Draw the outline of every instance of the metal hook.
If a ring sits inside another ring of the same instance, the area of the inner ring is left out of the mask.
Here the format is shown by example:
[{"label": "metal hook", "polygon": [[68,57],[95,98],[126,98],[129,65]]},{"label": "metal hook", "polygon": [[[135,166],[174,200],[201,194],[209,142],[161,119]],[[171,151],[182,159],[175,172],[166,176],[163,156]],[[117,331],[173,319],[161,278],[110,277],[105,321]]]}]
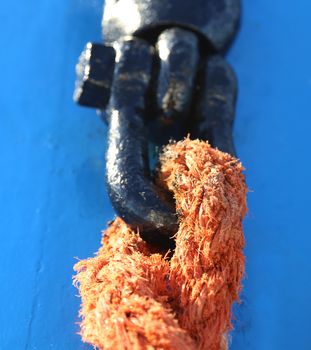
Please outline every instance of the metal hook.
[{"label": "metal hook", "polygon": [[[115,47],[89,43],[81,56],[77,67],[78,77],[75,98],[78,103],[104,110],[107,105],[108,141],[106,176],[109,195],[116,211],[126,222],[139,231],[144,239],[154,244],[166,241],[176,232],[178,224],[172,200],[168,202],[160,189],[155,186],[150,176],[147,147],[149,139],[164,144],[171,137],[179,139],[189,132],[192,136],[207,140],[215,147],[234,155],[232,128],[236,98],[236,78],[231,68],[217,52],[225,49],[237,30],[240,12],[240,4],[238,0],[207,0],[203,2],[194,2],[189,13],[189,2],[173,0],[163,3],[157,1],[137,0],[106,0],[103,26],[107,43]],[[138,23],[129,25],[127,18],[120,15],[130,6],[137,11]],[[118,11],[113,10],[117,5]],[[125,37],[131,35],[130,39]]]}]

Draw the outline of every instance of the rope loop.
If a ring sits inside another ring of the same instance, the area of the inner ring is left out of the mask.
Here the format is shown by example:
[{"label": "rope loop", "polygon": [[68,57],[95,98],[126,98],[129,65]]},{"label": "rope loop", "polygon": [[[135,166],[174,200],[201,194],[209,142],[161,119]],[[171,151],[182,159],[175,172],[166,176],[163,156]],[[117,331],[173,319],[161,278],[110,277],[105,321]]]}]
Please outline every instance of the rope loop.
[{"label": "rope loop", "polygon": [[102,350],[227,350],[228,333],[231,329],[231,307],[233,302],[238,301],[244,269],[242,218],[246,215],[246,188],[242,164],[232,156],[212,148],[207,142],[186,140],[168,145],[161,157],[161,164],[158,174],[158,184],[168,189],[174,193],[177,208],[180,218],[179,228],[174,238],[176,245],[175,251],[162,251],[146,242],[120,218],[116,219],[103,234],[102,246],[94,258],[78,262],[75,267],[76,273],[75,283],[79,289],[82,300],[81,317],[82,315],[81,332],[83,340]]}]

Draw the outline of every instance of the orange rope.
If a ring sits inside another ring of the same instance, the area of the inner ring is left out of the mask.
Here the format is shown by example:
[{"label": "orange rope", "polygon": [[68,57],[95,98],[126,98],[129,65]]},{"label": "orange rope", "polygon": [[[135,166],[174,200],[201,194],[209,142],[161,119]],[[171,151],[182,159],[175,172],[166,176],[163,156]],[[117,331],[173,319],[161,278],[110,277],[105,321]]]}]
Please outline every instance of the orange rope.
[{"label": "orange rope", "polygon": [[242,220],[246,212],[246,189],[242,166],[234,157],[211,148],[207,142],[186,140],[167,146],[161,158],[158,181],[175,194],[176,208],[180,218],[179,229],[175,237],[177,247],[171,256],[160,251],[156,252],[147,244],[118,217],[104,233],[101,247],[96,257],[77,263],[75,268],[78,273],[75,279],[80,291],[82,302],[81,314],[82,318],[81,329],[83,340],[92,344],[100,349],[127,350],[150,350],[154,349],[173,350],[190,350],[199,349],[218,350],[227,348],[227,335],[231,327],[231,307],[233,302],[238,300],[244,268]]}]

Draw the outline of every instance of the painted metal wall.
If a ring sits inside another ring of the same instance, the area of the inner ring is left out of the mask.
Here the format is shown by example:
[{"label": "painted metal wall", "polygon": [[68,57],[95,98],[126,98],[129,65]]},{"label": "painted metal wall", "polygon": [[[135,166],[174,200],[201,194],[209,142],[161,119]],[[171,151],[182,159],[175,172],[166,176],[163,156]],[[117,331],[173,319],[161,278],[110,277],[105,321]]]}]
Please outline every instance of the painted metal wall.
[{"label": "painted metal wall", "polygon": [[[74,66],[79,53],[87,40],[100,40],[101,1],[97,0],[29,0],[12,2],[4,1],[0,4],[1,79],[0,92],[1,125],[0,130],[0,222],[1,226],[0,277],[0,349],[55,349],[64,350],[91,349],[81,343],[78,335],[77,316],[79,301],[76,290],[71,286],[72,268],[76,257],[83,258],[90,257],[99,248],[100,232],[114,215],[108,200],[104,184],[104,155],[106,130],[93,111],[76,107],[71,100],[74,82]],[[311,3],[307,0],[294,3],[288,0],[254,0],[244,2],[242,29],[228,57],[237,72],[240,90],[235,135],[238,153],[246,168],[249,188],[249,212],[245,225],[247,241],[247,272],[241,305],[235,308],[236,329],[232,334],[232,349],[273,350],[280,349],[311,349],[311,336],[309,318],[311,311],[311,280],[309,210],[310,186],[310,126],[311,72],[310,63],[311,43],[309,39]]]}]

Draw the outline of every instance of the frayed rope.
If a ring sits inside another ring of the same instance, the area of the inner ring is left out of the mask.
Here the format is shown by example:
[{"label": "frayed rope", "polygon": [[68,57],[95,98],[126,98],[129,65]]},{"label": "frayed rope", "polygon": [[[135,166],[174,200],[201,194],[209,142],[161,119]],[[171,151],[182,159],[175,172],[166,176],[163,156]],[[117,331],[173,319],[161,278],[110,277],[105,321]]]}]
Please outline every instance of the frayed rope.
[{"label": "frayed rope", "polygon": [[231,328],[231,306],[234,301],[238,301],[244,269],[242,220],[246,212],[246,188],[242,165],[232,156],[214,149],[207,142],[186,140],[166,146],[162,156],[158,177],[158,182],[173,192],[176,200],[176,207],[180,220],[179,229],[175,237],[176,249],[170,257],[164,252],[155,253],[144,241],[118,217],[104,233],[101,247],[96,257],[78,262],[75,266],[76,271],[75,282],[79,289],[82,300],[82,307],[80,313],[82,317],[81,332],[83,340],[102,350],[151,350],[155,349],[172,350],[219,350],[227,349],[227,336]]}]

